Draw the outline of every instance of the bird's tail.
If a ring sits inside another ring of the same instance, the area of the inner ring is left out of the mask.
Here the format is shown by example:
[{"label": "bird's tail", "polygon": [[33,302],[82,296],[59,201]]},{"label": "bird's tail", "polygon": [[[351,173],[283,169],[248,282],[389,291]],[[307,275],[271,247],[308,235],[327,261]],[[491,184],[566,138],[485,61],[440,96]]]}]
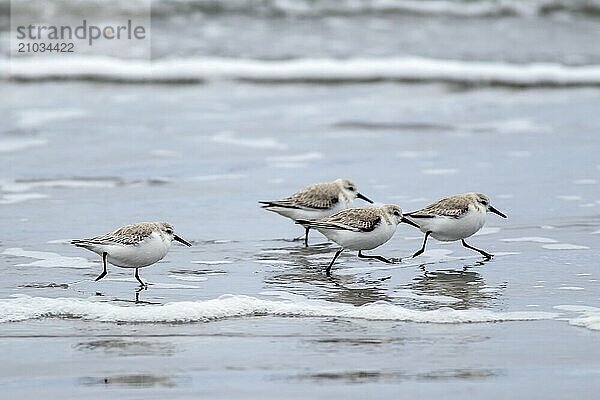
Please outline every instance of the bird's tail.
[{"label": "bird's tail", "polygon": [[74,245],[78,247],[82,247],[86,248],[91,246],[92,244],[88,241],[85,239],[74,239],[70,241],[70,244]]}]

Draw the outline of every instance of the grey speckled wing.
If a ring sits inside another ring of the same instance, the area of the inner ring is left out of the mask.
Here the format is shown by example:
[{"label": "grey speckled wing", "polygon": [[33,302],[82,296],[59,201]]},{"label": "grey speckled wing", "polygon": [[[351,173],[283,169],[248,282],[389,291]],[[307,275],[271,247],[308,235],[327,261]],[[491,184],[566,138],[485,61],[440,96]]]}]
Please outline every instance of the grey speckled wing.
[{"label": "grey speckled wing", "polygon": [[468,207],[470,203],[469,199],[462,196],[451,196],[442,199],[422,209],[405,214],[407,216],[414,218],[432,218],[438,216],[444,216],[454,218],[460,218],[468,212]]},{"label": "grey speckled wing", "polygon": [[128,225],[118,229],[111,233],[85,239],[77,240],[73,240],[72,244],[83,246],[88,245],[108,245],[112,244],[129,245],[135,245],[147,238],[155,229],[155,225],[151,223],[140,223],[136,224]]},{"label": "grey speckled wing", "polygon": [[308,186],[293,195],[281,200],[268,202],[261,202],[269,206],[275,206],[291,208],[322,209],[328,209],[334,206],[339,200],[339,188],[335,185],[328,183]]},{"label": "grey speckled wing", "polygon": [[308,224],[310,227],[317,228],[347,230],[358,232],[369,232],[374,230],[381,222],[381,217],[378,209],[372,208],[354,208],[341,211],[331,216],[312,221],[303,221],[302,224]]}]

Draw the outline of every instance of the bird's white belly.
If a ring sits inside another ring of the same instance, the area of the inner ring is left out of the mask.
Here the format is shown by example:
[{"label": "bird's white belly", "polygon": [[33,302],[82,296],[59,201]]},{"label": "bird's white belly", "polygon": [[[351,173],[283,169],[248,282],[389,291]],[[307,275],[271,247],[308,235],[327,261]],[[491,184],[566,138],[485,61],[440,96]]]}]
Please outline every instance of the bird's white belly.
[{"label": "bird's white belly", "polygon": [[317,229],[329,239],[346,249],[353,250],[370,250],[380,246],[388,241],[393,235],[397,227],[383,223],[374,230],[370,232],[356,232],[344,230],[322,229]]},{"label": "bird's white belly", "polygon": [[105,250],[108,254],[107,261],[116,266],[124,268],[138,268],[151,265],[161,260],[167,253],[170,247],[170,243],[164,241],[157,237],[151,236],[137,245],[122,246],[124,245],[111,245]]},{"label": "bird's white belly", "polygon": [[439,216],[434,218],[419,220],[422,232],[432,231],[431,236],[436,239],[442,241],[454,241],[463,239],[469,237],[481,229],[485,222],[485,213],[477,211],[469,211],[467,214],[460,218],[443,217]]}]

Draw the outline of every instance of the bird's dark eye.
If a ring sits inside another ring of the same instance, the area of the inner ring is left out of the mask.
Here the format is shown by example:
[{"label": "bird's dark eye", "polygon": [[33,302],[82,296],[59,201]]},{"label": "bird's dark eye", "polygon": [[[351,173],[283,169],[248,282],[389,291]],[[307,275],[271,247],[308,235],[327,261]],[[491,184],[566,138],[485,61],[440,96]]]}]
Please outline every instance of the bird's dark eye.
[{"label": "bird's dark eye", "polygon": [[396,216],[400,216],[400,213],[398,211],[394,211],[393,215],[394,214]]},{"label": "bird's dark eye", "polygon": [[166,231],[167,234],[172,234],[173,232],[173,230],[169,228],[167,228]]},{"label": "bird's dark eye", "polygon": [[349,186],[345,188],[350,191],[355,191],[355,188],[353,186]]}]

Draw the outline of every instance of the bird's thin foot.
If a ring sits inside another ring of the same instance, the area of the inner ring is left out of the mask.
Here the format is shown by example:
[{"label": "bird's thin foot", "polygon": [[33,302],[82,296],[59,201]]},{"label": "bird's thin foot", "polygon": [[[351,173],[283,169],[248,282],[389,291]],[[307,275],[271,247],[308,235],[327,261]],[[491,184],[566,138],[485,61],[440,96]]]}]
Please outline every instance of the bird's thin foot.
[{"label": "bird's thin foot", "polygon": [[410,257],[413,258],[414,258],[420,255],[424,252],[424,250],[420,250],[416,252]]},{"label": "bird's thin foot", "polygon": [[107,271],[103,271],[95,280],[96,281],[98,281],[107,275]]}]

